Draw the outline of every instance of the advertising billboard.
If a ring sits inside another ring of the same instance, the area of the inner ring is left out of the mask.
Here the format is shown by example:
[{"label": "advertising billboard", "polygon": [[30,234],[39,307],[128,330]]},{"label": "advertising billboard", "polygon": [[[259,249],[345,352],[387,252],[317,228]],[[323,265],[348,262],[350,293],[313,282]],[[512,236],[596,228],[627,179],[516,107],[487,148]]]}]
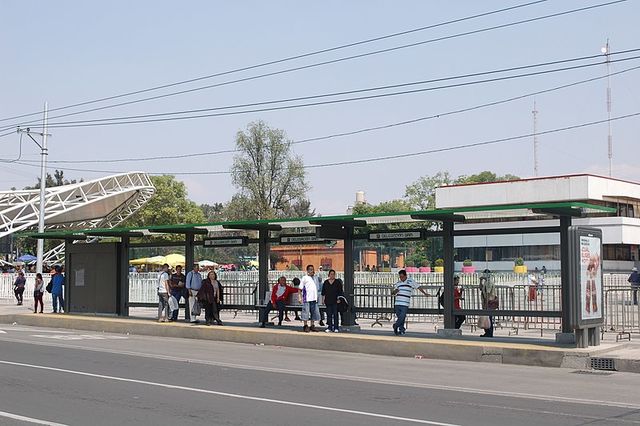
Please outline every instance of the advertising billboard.
[{"label": "advertising billboard", "polygon": [[577,226],[571,226],[569,230],[569,236],[571,259],[570,278],[571,290],[571,307],[574,328],[586,328],[595,327],[602,324],[604,319],[602,264],[602,233],[600,229]]}]

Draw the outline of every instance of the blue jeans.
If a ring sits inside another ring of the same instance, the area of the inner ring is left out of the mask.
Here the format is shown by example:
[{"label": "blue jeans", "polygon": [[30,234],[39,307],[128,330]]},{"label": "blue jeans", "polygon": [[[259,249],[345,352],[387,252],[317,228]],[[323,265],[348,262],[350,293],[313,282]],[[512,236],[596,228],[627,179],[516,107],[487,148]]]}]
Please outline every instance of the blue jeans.
[{"label": "blue jeans", "polygon": [[[171,294],[180,304],[180,300],[184,297],[183,290],[184,289],[179,288],[171,290]],[[189,303],[188,298],[185,298],[185,320],[190,322],[190,314]],[[179,308],[172,312],[171,319],[175,321],[178,319]]]},{"label": "blue jeans", "polygon": [[408,310],[408,306],[399,305],[395,305],[394,309],[397,320],[393,326],[394,332],[403,333],[405,332],[405,323],[406,317]]},{"label": "blue jeans", "polygon": [[62,294],[57,294],[53,293],[52,296],[53,311],[54,313],[58,312],[58,300],[59,302],[59,307],[61,312],[63,311],[64,307],[64,299]]},{"label": "blue jeans", "polygon": [[338,315],[337,304],[326,304],[327,322],[328,329],[332,331],[339,329],[339,324]]}]

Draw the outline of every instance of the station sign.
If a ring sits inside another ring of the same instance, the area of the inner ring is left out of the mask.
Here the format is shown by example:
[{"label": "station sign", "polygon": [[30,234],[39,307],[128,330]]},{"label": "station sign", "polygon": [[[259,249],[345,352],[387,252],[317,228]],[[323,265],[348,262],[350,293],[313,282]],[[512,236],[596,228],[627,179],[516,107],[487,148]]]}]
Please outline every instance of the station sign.
[{"label": "station sign", "polygon": [[327,242],[327,239],[317,237],[316,234],[299,234],[295,235],[284,235],[280,236],[280,245],[303,244],[323,244]]},{"label": "station sign", "polygon": [[423,237],[422,233],[419,229],[414,231],[392,231],[376,232],[372,232],[368,234],[368,241],[379,241],[402,240],[400,241],[409,240],[421,240]]},{"label": "station sign", "polygon": [[206,247],[225,247],[244,246],[248,246],[249,240],[247,236],[240,236],[238,237],[223,237],[207,238],[203,239],[203,245]]}]

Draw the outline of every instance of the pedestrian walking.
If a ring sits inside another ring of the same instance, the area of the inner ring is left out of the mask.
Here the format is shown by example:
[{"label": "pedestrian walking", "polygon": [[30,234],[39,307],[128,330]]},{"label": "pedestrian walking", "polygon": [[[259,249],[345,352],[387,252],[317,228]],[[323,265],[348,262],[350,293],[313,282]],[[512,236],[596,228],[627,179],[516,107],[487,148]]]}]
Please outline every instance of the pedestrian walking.
[{"label": "pedestrian walking", "polygon": [[213,324],[213,322],[219,325],[223,325],[219,317],[218,306],[220,301],[219,296],[219,289],[217,282],[216,274],[214,271],[210,271],[207,277],[202,282],[201,287],[196,296],[199,302],[204,306],[205,312],[205,324],[208,326]]},{"label": "pedestrian walking", "polygon": [[327,332],[339,332],[338,308],[338,304],[341,303],[340,296],[344,296],[342,281],[336,277],[336,270],[331,269],[328,274],[328,279],[324,281],[320,295],[324,296],[324,302],[326,307],[327,317]]},{"label": "pedestrian walking", "polygon": [[404,335],[406,331],[405,323],[407,313],[409,308],[412,295],[414,289],[417,289],[426,296],[432,296],[424,290],[419,283],[416,282],[412,279],[407,277],[407,272],[403,269],[398,272],[399,276],[399,280],[394,286],[392,293],[395,299],[394,309],[397,319],[393,326],[394,335]]},{"label": "pedestrian walking", "polygon": [[300,285],[301,292],[298,294],[299,300],[303,307],[302,310],[303,330],[304,332],[317,331],[313,322],[320,320],[320,314],[318,304],[318,289],[314,277],[315,273],[313,265],[308,265],[306,269],[307,273],[302,279]]},{"label": "pedestrian walking", "polygon": [[52,290],[51,292],[52,296],[53,312],[56,313],[58,312],[62,314],[64,305],[64,292],[65,278],[60,265],[55,265],[54,270],[55,272],[51,279],[52,283]]},{"label": "pedestrian walking", "polygon": [[171,291],[171,295],[175,298],[178,303],[178,309],[174,310],[172,313],[171,321],[177,321],[179,312],[179,304],[181,299],[184,298],[185,300],[185,321],[190,322],[189,294],[186,290],[185,284],[186,280],[185,276],[182,272],[182,266],[178,265],[175,270],[175,273],[171,275],[170,280]]},{"label": "pedestrian walking", "polygon": [[166,322],[170,316],[169,303],[169,294],[170,288],[169,284],[170,278],[168,273],[169,269],[169,265],[165,263],[162,267],[157,280],[157,291],[159,303],[158,306],[158,322]]},{"label": "pedestrian walking", "polygon": [[44,283],[43,278],[41,273],[37,273],[36,276],[34,288],[34,313],[38,313],[38,304],[40,304],[40,313],[43,313],[43,305]]},{"label": "pedestrian walking", "polygon": [[17,305],[23,305],[23,295],[25,288],[26,283],[26,279],[23,272],[20,271],[14,282],[13,288],[15,296],[17,300]]},{"label": "pedestrian walking", "polygon": [[291,294],[299,292],[299,289],[286,284],[286,277],[281,276],[273,287],[271,293],[271,297],[262,314],[260,327],[264,329],[268,320],[268,316],[270,311],[275,308],[278,310],[278,326],[281,326],[283,319],[287,301]]},{"label": "pedestrian walking", "polygon": [[630,275],[628,279],[628,281],[630,284],[633,291],[633,304],[636,305],[638,304],[638,290],[640,290],[640,274],[638,273],[638,269],[637,267],[633,267]]},{"label": "pedestrian walking", "polygon": [[194,323],[199,323],[197,318],[200,314],[200,309],[194,309],[197,299],[197,294],[201,287],[202,283],[202,276],[199,271],[199,263],[194,263],[192,270],[187,273],[186,278],[186,284],[185,284],[188,294],[189,292],[188,302],[190,313]]}]

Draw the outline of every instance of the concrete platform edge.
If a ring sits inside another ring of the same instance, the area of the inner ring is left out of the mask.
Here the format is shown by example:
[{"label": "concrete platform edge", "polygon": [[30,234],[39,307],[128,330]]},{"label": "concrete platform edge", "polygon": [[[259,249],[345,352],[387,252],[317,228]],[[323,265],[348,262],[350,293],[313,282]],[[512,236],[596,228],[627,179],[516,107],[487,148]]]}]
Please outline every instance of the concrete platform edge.
[{"label": "concrete platform edge", "polygon": [[[458,339],[426,339],[410,337],[378,336],[351,334],[302,333],[289,330],[277,330],[232,326],[216,327],[192,326],[182,323],[169,324],[135,319],[119,319],[87,316],[61,315],[8,314],[0,316],[0,323],[56,328],[90,331],[178,338],[188,338],[250,344],[262,344],[266,345],[390,356],[409,357],[418,357],[459,361],[488,362],[521,365],[582,369],[589,368],[589,357],[605,352],[597,347],[590,351],[554,347],[534,346],[525,342],[521,344],[506,343],[502,345],[497,341],[486,342],[469,341]],[[640,360],[617,360],[618,365],[640,372]]]}]

